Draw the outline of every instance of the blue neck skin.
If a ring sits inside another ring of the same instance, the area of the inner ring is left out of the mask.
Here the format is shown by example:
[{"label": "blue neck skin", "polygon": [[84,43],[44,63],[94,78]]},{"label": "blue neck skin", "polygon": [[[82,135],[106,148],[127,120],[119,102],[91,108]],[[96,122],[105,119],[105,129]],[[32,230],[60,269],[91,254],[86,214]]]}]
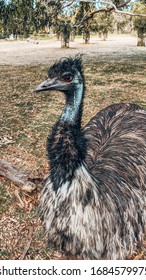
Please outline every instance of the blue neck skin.
[{"label": "blue neck skin", "polygon": [[80,74],[78,72],[77,74],[74,78],[73,83],[74,83],[72,88],[68,91],[65,93],[66,97],[66,103],[62,114],[60,120],[68,122],[73,123],[78,119],[79,122],[79,118],[80,110],[82,106],[82,102],[84,89],[83,80]]}]

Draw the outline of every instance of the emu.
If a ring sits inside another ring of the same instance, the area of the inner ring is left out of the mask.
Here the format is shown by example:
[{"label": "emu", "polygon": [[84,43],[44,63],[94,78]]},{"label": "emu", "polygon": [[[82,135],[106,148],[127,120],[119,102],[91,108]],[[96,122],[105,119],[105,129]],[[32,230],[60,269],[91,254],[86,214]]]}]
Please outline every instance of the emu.
[{"label": "emu", "polygon": [[85,88],[85,80],[83,72],[82,59],[77,56],[74,58],[63,58],[58,62],[51,66],[48,73],[48,79],[42,83],[36,88],[35,92],[55,90],[63,92],[66,100],[64,109],[59,119],[53,127],[50,135],[47,141],[47,151],[50,164],[50,171],[41,194],[39,206],[40,215],[45,225],[47,232],[49,245],[59,251],[65,256],[70,259],[126,259],[133,251],[138,243],[141,242],[146,231],[146,200],[145,196],[146,184],[146,111],[137,105],[120,103],[111,105],[97,113],[89,122],[85,127],[81,128],[81,121]]}]

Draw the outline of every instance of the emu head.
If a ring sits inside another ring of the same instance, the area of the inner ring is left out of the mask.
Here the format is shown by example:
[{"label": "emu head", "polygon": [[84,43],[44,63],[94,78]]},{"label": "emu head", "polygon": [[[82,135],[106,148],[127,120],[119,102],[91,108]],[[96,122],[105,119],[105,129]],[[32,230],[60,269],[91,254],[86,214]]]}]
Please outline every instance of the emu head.
[{"label": "emu head", "polygon": [[63,58],[58,62],[51,66],[48,72],[48,76],[47,80],[41,83],[35,90],[37,92],[43,91],[56,90],[66,92],[70,91],[69,92],[73,89],[76,84],[83,83],[83,78],[82,63],[81,56],[77,56],[74,58]]}]

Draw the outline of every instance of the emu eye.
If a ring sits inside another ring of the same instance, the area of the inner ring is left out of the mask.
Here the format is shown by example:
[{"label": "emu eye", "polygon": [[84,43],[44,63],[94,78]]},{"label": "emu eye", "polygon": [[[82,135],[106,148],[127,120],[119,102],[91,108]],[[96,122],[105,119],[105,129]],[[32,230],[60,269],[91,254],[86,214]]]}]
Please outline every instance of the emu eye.
[{"label": "emu eye", "polygon": [[70,75],[66,75],[62,77],[62,80],[67,83],[71,82],[72,80],[72,76]]}]

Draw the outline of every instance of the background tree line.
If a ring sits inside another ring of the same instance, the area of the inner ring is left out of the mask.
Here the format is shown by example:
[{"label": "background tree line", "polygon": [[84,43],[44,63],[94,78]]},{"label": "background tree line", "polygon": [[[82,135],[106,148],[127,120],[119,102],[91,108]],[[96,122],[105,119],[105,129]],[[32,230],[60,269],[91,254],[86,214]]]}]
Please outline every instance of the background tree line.
[{"label": "background tree line", "polygon": [[[143,46],[145,45],[146,21],[146,17],[115,14],[113,7],[109,5],[105,6],[89,2],[71,1],[60,1],[38,0],[11,0],[7,1],[3,0],[0,3],[0,34],[1,38],[9,37],[11,33],[17,39],[18,36],[28,37],[32,34],[36,34],[46,32],[50,32],[50,30],[58,36],[56,37],[61,38],[63,48],[64,47],[68,47],[70,38],[74,38],[75,34],[82,35],[85,43],[89,42],[91,32],[98,32],[104,41],[105,40],[109,31],[113,31],[116,25],[117,31],[122,30],[125,25],[129,24],[129,30],[133,27],[137,30],[138,38],[138,45]],[[123,0],[113,0],[112,3],[124,11],[130,11],[133,13],[146,14],[146,0],[139,0],[131,5],[131,0],[123,2]]]}]

